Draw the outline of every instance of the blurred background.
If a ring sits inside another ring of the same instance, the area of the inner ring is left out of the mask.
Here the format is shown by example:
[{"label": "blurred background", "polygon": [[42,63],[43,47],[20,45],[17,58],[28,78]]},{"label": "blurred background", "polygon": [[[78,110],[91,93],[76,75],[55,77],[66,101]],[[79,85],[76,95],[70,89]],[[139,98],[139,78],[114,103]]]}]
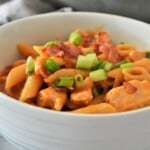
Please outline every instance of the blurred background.
[{"label": "blurred background", "polygon": [[[140,20],[145,22],[150,23],[150,7],[149,9],[150,4],[150,0],[0,0],[0,25],[4,24],[10,21],[11,21],[25,17],[38,14],[50,12],[58,10],[63,11],[84,11],[101,12],[115,14],[123,16],[129,17]],[[68,9],[63,9],[66,8]]]},{"label": "blurred background", "polygon": [[148,22],[150,22],[150,0],[60,0],[61,2],[69,5],[70,6],[71,6],[77,10],[88,11],[93,11],[100,12],[111,13],[119,15],[121,15],[134,18],[137,19]]},{"label": "blurred background", "polygon": [[[129,17],[140,20],[145,22],[150,23],[150,0],[0,0],[0,25],[7,23],[7,22],[32,15],[33,15],[50,12],[58,10],[63,11],[84,11],[101,12],[115,14],[123,16]],[[69,9],[64,9],[64,8],[68,8]]]}]

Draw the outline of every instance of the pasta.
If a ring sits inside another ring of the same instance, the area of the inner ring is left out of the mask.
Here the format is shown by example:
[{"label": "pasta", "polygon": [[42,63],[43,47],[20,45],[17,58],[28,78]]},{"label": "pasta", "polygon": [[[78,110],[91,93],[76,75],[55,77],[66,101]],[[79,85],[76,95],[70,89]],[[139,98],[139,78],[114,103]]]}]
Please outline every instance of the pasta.
[{"label": "pasta", "polygon": [[23,65],[20,65],[16,67],[13,68],[9,73],[7,77],[5,88],[8,89],[9,89],[25,80],[27,77],[26,73],[25,72],[26,64],[21,64]]},{"label": "pasta", "polygon": [[40,76],[33,74],[29,76],[28,77],[25,83],[24,87],[22,91],[19,99],[22,101],[25,101],[31,98],[37,97],[36,96],[38,91],[41,87],[42,85],[42,81],[43,83],[41,76]]},{"label": "pasta", "polygon": [[118,51],[121,57],[126,58],[128,58],[130,54],[130,52],[132,52],[136,51],[136,47],[132,45],[126,44],[119,44],[118,46],[117,44]]},{"label": "pasta", "polygon": [[70,33],[68,40],[64,41],[54,40],[55,41],[50,41],[43,45],[37,45],[31,46],[25,43],[17,43],[18,52],[24,57],[14,61],[10,66],[6,66],[0,73],[0,91],[22,102],[31,104],[40,107],[60,111],[64,111],[68,113],[100,114],[109,113],[115,113],[134,110],[139,108],[148,107],[150,104],[150,94],[149,90],[150,86],[150,51],[147,50],[141,51],[134,45],[127,43],[121,43],[113,44],[112,40],[108,33],[103,31],[86,31],[78,29]]}]

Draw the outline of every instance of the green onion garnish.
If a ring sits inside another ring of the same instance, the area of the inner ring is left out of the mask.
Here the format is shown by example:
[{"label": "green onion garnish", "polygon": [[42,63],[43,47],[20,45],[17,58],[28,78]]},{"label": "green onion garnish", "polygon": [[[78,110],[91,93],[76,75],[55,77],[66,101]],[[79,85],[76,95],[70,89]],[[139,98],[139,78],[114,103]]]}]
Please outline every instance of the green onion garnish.
[{"label": "green onion garnish", "polygon": [[146,58],[150,58],[150,52],[146,52],[145,54]]},{"label": "green onion garnish", "polygon": [[89,73],[89,75],[92,79],[92,80],[96,82],[97,81],[104,80],[108,77],[107,76],[104,70],[105,69],[98,69],[100,70],[93,71]]},{"label": "green onion garnish", "polygon": [[48,58],[44,63],[43,65],[45,69],[46,69],[50,72],[54,72],[60,68],[60,65],[52,59],[50,58]]},{"label": "green onion garnish", "polygon": [[95,86],[92,90],[93,96],[95,97],[99,95],[99,93],[96,87]]},{"label": "green onion garnish", "polygon": [[129,63],[129,61],[128,60],[125,60],[121,61],[113,65],[117,68],[119,68],[122,64]]},{"label": "green onion garnish", "polygon": [[30,75],[34,72],[35,64],[34,60],[30,55],[27,59],[26,70],[26,74]]},{"label": "green onion garnish", "polygon": [[59,41],[55,40],[57,41],[51,41],[46,43],[45,46],[48,47],[52,45],[58,45],[59,47]]},{"label": "green onion garnish", "polygon": [[110,71],[112,67],[112,63],[111,63],[107,61],[103,61],[99,60],[97,64],[91,69],[93,70],[104,69],[106,71]]},{"label": "green onion garnish", "polygon": [[129,63],[122,64],[121,63],[120,68],[124,69],[125,68],[129,68],[134,66],[134,64],[129,62]]},{"label": "green onion garnish", "polygon": [[74,78],[72,77],[60,77],[59,79],[55,81],[54,85],[57,87],[72,87],[74,83]]},{"label": "green onion garnish", "polygon": [[89,54],[85,55],[87,56],[79,55],[77,61],[76,68],[85,69],[91,69],[94,65],[98,63],[98,59],[95,53],[91,53]]},{"label": "green onion garnish", "polygon": [[111,70],[113,65],[111,64],[113,63],[107,62],[106,62],[103,68],[104,68],[105,71],[110,71]]},{"label": "green onion garnish", "polygon": [[81,44],[82,43],[82,39],[81,35],[77,32],[72,32],[70,35],[69,40],[72,44],[77,46]]},{"label": "green onion garnish", "polygon": [[77,74],[74,78],[76,83],[82,83],[83,81],[83,76],[81,74]]}]

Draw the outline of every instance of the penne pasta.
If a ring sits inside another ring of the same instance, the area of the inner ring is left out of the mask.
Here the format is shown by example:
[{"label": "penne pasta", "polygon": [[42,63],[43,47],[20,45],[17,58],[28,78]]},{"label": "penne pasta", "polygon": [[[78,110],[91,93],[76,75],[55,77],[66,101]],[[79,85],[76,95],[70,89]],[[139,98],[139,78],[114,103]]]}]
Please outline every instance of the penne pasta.
[{"label": "penne pasta", "polygon": [[36,52],[38,55],[45,57],[47,56],[43,51],[43,49],[46,47],[42,46],[33,46],[33,48]]},{"label": "penne pasta", "polygon": [[127,68],[122,70],[122,72],[124,76],[124,80],[127,81],[133,80],[137,80],[141,81],[146,80],[150,81],[150,74],[148,74],[147,70],[141,67],[136,67],[132,68]]},{"label": "penne pasta", "polygon": [[24,102],[29,99],[32,98],[36,97],[37,94],[39,89],[41,88],[43,81],[41,77],[37,75],[33,74],[29,76],[28,77],[26,81],[20,96],[19,100]]},{"label": "penne pasta", "polygon": [[101,114],[108,113],[112,113],[116,112],[115,106],[114,108],[111,104],[103,103],[99,103],[101,104],[89,105],[89,106],[77,109],[76,109],[70,112],[77,113],[93,114]]},{"label": "penne pasta", "polygon": [[18,51],[21,52],[19,53],[26,57],[30,56],[35,57],[37,56],[37,54],[33,48],[31,48],[33,47],[25,43],[20,43],[16,46],[18,47]]},{"label": "penne pasta", "polygon": [[126,58],[128,58],[130,53],[131,52],[136,51],[136,47],[132,45],[126,44],[119,44],[118,46],[117,44],[117,49],[121,57]]},{"label": "penne pasta", "polygon": [[13,68],[9,73],[6,80],[5,88],[7,89],[11,89],[11,88],[25,80],[26,80],[27,76],[25,72],[26,66],[26,64],[21,64],[23,65],[20,65],[16,67]]},{"label": "penne pasta", "polygon": [[142,58],[144,59],[139,60],[134,62],[134,65],[137,67],[141,67],[147,70],[147,71],[150,75],[150,59]]},{"label": "penne pasta", "polygon": [[57,71],[50,75],[48,76],[50,77],[45,78],[45,82],[49,84],[53,84],[59,77],[63,77],[68,76],[72,77],[78,74],[80,74],[84,77],[88,76],[89,72],[89,71],[77,69],[71,69],[67,68],[69,69],[61,69]]}]

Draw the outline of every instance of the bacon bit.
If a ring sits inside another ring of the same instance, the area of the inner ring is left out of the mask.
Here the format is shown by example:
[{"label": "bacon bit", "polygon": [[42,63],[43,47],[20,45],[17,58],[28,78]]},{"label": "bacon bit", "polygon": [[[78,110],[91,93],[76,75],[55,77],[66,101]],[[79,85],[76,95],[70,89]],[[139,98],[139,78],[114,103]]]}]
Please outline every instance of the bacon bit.
[{"label": "bacon bit", "polygon": [[75,66],[74,65],[70,57],[66,55],[63,57],[65,64],[66,69],[67,68],[71,68]]},{"label": "bacon bit", "polygon": [[119,54],[116,47],[114,46],[112,46],[109,52],[108,56],[108,60],[112,63],[116,63],[122,60],[122,58]]},{"label": "bacon bit", "polygon": [[67,55],[72,58],[77,58],[80,53],[81,55],[81,50],[78,48],[72,45],[67,45],[63,43],[60,43],[60,47],[63,52],[64,50],[65,55]]},{"label": "bacon bit", "polygon": [[107,34],[109,33],[104,32],[100,32],[98,35],[98,39],[100,43],[110,43],[111,41],[111,39],[109,35]]},{"label": "bacon bit", "polygon": [[137,90],[138,89],[131,84],[132,83],[127,82],[123,82],[123,86],[124,86],[126,91],[128,94],[132,94],[136,92]]},{"label": "bacon bit", "polygon": [[92,48],[90,49],[93,49],[97,55],[101,54],[105,54],[108,55],[111,47],[111,44],[109,43],[101,43],[101,44],[97,42],[93,42],[90,47]]},{"label": "bacon bit", "polygon": [[89,47],[94,40],[95,38],[95,32],[91,30],[87,31],[84,31],[80,29],[77,29],[76,32],[78,32],[81,36],[83,40],[81,44],[83,47]]},{"label": "bacon bit", "polygon": [[44,52],[50,56],[56,56],[60,55],[60,53],[61,51],[59,46],[57,45],[52,45],[49,47],[47,47],[43,49]]},{"label": "bacon bit", "polygon": [[105,33],[101,32],[103,33],[100,33],[98,38],[100,38],[98,41],[94,42],[91,44],[91,48],[93,48],[96,53],[96,54],[100,54],[104,53],[104,54],[108,55],[110,50],[112,46],[110,42],[112,40],[110,40],[108,36],[107,38],[107,33],[105,36]]},{"label": "bacon bit", "polygon": [[94,50],[96,54],[100,54],[99,49],[99,44],[96,42],[92,42],[90,46],[92,50],[93,49]]},{"label": "bacon bit", "polygon": [[94,40],[95,39],[94,35],[84,35],[83,37],[82,35],[83,43],[82,41],[82,46],[87,47],[89,47]]},{"label": "bacon bit", "polygon": [[99,53],[103,53],[107,55],[109,55],[109,53],[111,49],[111,47],[112,47],[110,43],[102,43],[99,47]]}]

